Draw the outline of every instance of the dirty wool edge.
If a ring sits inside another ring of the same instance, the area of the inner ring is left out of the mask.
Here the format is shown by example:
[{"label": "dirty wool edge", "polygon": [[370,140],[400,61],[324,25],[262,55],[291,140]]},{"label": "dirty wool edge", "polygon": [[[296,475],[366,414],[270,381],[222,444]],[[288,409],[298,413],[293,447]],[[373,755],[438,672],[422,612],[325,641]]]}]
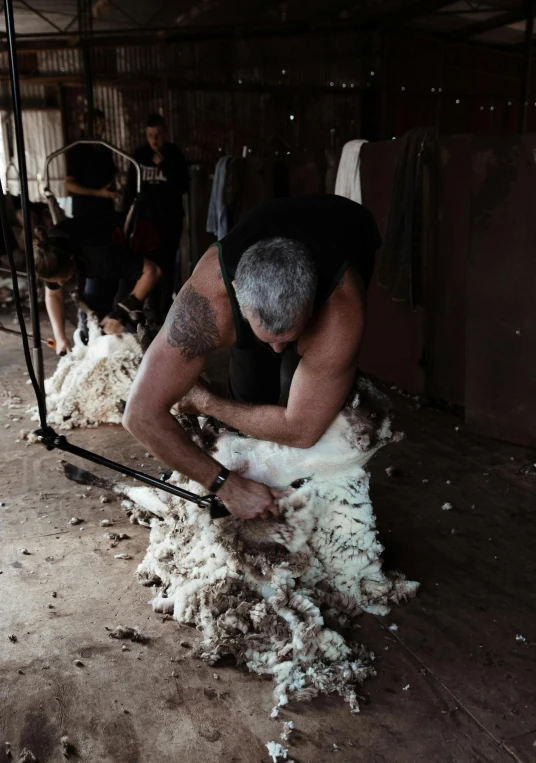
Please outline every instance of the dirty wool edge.
[{"label": "dirty wool edge", "polygon": [[[172,496],[144,487],[119,485],[118,489],[129,498],[123,504],[132,521],[150,526],[149,548],[136,573],[142,584],[158,588],[152,602],[154,610],[172,615],[178,622],[195,626],[201,637],[193,653],[213,664],[228,654],[255,673],[271,675],[274,681],[273,718],[290,699],[309,700],[321,694],[338,693],[354,712],[359,712],[357,689],[364,679],[374,674],[372,653],[349,638],[355,616],[363,611],[384,615],[392,605],[415,595],[419,585],[400,574],[384,574],[369,490],[369,477],[364,467],[378,448],[401,438],[393,430],[386,399],[367,379],[360,377],[342,413],[316,445],[308,450],[283,447],[226,431],[197,433],[198,440],[206,437],[207,448],[225,466],[271,486],[285,489],[294,486],[280,503],[285,522],[226,519],[213,521],[205,510]],[[171,481],[201,495],[204,488],[174,472]]]},{"label": "dirty wool edge", "polygon": [[[47,397],[48,419],[50,425],[63,430],[84,427],[95,427],[101,424],[121,424],[123,408],[142,359],[142,349],[134,334],[102,335],[96,317],[89,315],[88,320],[89,337],[87,345],[83,344],[75,333],[75,344],[72,351],[60,359],[55,372],[45,383]],[[37,408],[31,408],[32,420],[38,420]]]}]

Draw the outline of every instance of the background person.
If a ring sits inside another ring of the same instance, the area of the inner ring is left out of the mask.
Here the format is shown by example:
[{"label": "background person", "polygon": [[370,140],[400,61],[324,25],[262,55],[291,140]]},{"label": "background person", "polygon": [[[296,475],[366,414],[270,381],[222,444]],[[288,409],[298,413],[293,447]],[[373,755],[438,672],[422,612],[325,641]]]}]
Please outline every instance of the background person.
[{"label": "background person", "polygon": [[47,231],[42,228],[36,230],[34,238],[35,267],[37,275],[45,281],[45,302],[56,342],[56,353],[61,354],[72,349],[65,333],[65,306],[62,286],[72,280],[83,302],[96,313],[105,334],[121,334],[129,323],[134,327],[141,317],[144,300],[157,283],[160,276],[160,270],[155,263],[129,251],[116,216],[92,219],[88,217],[65,219]]},{"label": "background person", "polygon": [[[66,152],[67,173],[65,183],[66,189],[72,197],[72,217],[108,215],[114,213],[114,202],[120,195],[115,191],[111,187],[117,172],[117,168],[114,162],[112,151],[105,146],[81,144]],[[93,113],[94,135],[95,139],[102,139],[105,129],[105,114],[96,108]],[[84,116],[84,128],[81,134],[81,138],[86,136],[88,120],[87,112]]]},{"label": "background person", "polygon": [[[156,322],[160,323],[172,304],[172,295],[180,278],[177,254],[183,227],[184,211],[182,197],[189,189],[189,175],[184,155],[178,147],[167,140],[167,130],[164,118],[158,114],[150,114],[146,124],[146,143],[134,152],[133,156],[140,165],[142,174],[142,195],[137,218],[139,228],[144,226],[154,232],[149,256],[158,264],[162,271],[162,277],[159,285],[150,296],[149,303]],[[135,196],[136,188],[136,171],[132,165],[129,169],[127,185],[124,200],[124,212],[128,212]],[[144,249],[147,253],[149,247],[145,245]]]}]

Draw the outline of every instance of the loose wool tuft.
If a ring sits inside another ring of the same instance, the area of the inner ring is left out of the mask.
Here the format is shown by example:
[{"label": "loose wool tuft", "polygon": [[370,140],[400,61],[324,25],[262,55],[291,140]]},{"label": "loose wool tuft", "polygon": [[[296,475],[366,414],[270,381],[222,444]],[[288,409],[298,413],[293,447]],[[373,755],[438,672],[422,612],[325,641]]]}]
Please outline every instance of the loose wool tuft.
[{"label": "loose wool tuft", "polygon": [[[226,467],[287,493],[280,503],[282,519],[242,521],[231,517],[212,521],[206,509],[151,488],[119,486],[130,500],[123,503],[132,520],[151,526],[149,549],[136,574],[142,584],[159,588],[152,602],[154,610],[172,615],[177,621],[197,627],[201,637],[195,653],[212,664],[228,654],[256,673],[271,675],[275,681],[273,718],[290,699],[309,700],[321,694],[336,692],[348,702],[352,711],[358,713],[357,686],[373,673],[373,655],[363,646],[342,636],[352,625],[354,617],[364,611],[384,616],[392,604],[415,595],[418,585],[399,574],[388,575],[383,572],[373,510],[369,499],[369,478],[364,466],[377,449],[402,437],[392,431],[385,398],[364,378],[360,378],[344,409],[317,444],[308,450],[291,448],[249,438],[236,433],[196,431],[196,441],[205,438],[209,452]],[[200,485],[174,473],[170,481],[200,495],[207,493]],[[191,420],[184,423],[192,430]]]},{"label": "loose wool tuft", "polygon": [[[48,417],[50,424],[61,429],[70,429],[78,427],[95,427],[102,423],[121,423],[121,407],[128,395],[142,358],[142,351],[136,337],[132,334],[102,335],[96,319],[89,318],[89,340],[87,346],[78,340],[70,353],[60,359],[56,370],[52,377],[46,380],[45,387],[47,395]],[[32,418],[38,420],[36,410]]]}]

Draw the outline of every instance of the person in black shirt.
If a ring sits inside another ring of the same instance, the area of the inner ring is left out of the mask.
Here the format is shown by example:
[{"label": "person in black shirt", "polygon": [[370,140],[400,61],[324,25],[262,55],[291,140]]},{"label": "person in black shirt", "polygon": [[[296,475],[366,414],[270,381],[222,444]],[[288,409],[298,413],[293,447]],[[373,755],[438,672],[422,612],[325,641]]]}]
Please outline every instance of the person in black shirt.
[{"label": "person in black shirt", "polygon": [[[149,223],[156,235],[154,239],[154,251],[148,255],[160,266],[163,275],[158,288],[151,295],[149,303],[157,321],[169,310],[175,285],[178,280],[177,265],[177,256],[183,225],[184,214],[182,197],[189,189],[189,177],[185,157],[177,146],[167,141],[165,120],[158,114],[151,114],[147,120],[146,131],[147,143],[136,151],[133,156],[140,165],[142,174],[142,189],[141,200],[138,212],[138,225]],[[127,213],[135,196],[136,180],[135,167],[130,167],[124,201],[124,209]]]},{"label": "person in black shirt", "polygon": [[45,281],[45,300],[55,339],[57,354],[64,354],[71,349],[65,333],[63,285],[75,278],[79,296],[88,307],[96,313],[105,334],[121,334],[129,321],[136,321],[140,318],[144,300],[157,283],[160,276],[160,269],[155,263],[129,251],[117,215],[97,217],[66,218],[48,231],[39,227],[34,234],[35,266],[37,275]]},{"label": "person in black shirt", "polygon": [[[119,198],[119,194],[111,189],[111,185],[117,172],[112,153],[109,149],[103,146],[81,144],[66,152],[67,174],[65,183],[67,191],[72,195],[72,217],[78,217],[89,215],[96,216],[114,213],[114,199]],[[101,139],[105,129],[105,114],[99,110],[94,110],[94,135],[96,139]],[[87,129],[87,113],[84,117],[84,124]]]}]

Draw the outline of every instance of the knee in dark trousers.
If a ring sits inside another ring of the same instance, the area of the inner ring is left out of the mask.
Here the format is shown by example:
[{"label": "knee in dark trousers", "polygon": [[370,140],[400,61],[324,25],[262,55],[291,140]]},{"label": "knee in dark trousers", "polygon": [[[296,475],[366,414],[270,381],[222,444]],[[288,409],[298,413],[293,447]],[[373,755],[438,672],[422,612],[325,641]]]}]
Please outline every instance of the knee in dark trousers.
[{"label": "knee in dark trousers", "polygon": [[113,306],[114,302],[114,298],[118,289],[118,282],[111,280],[104,280],[92,278],[87,278],[85,282],[83,297],[84,301],[88,308],[96,314],[100,321],[109,313]]},{"label": "knee in dark trousers", "polygon": [[173,299],[173,292],[179,289],[175,288],[178,280],[180,283],[180,274],[177,273],[178,261],[178,253],[180,238],[180,230],[177,238],[171,237],[167,239],[163,238],[159,251],[155,253],[154,257],[150,256],[156,263],[161,268],[162,274],[159,282],[148,297],[149,308],[153,314],[156,321],[160,323],[164,320],[171,306]]}]

